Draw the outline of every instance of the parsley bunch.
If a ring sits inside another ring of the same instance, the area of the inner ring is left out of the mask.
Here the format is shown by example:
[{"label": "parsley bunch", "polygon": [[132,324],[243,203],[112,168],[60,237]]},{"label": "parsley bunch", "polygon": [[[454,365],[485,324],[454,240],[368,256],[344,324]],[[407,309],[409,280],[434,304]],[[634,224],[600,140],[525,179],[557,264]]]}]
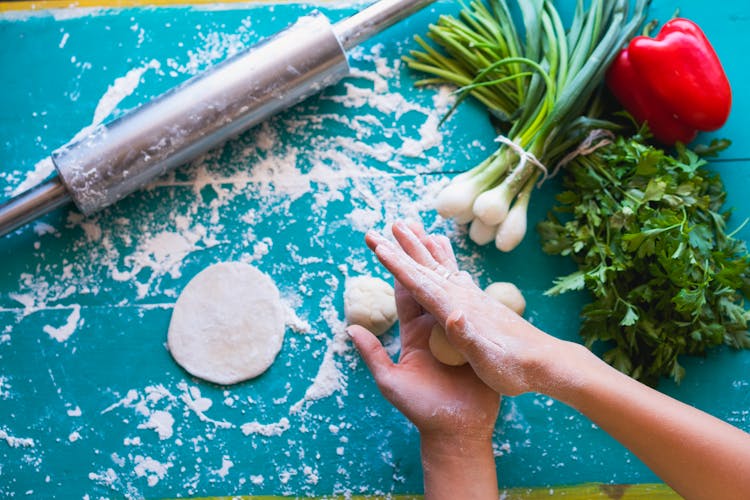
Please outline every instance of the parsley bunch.
[{"label": "parsley bunch", "polygon": [[726,233],[729,211],[721,211],[727,194],[719,175],[705,168],[706,161],[693,151],[679,145],[674,155],[646,144],[642,135],[620,137],[589,155],[576,158],[565,169],[563,183],[566,190],[557,196],[556,212],[569,214],[569,220],[562,222],[552,213],[539,227],[545,253],[570,256],[578,265],[578,271],[557,279],[547,294],[553,295],[587,288],[594,299],[582,309],[581,335],[589,349],[599,340],[612,347],[602,355],[605,361],[636,379],[655,385],[660,376],[670,376],[679,383],[686,372],[677,359],[682,354],[703,354],[709,347],[724,344],[737,348],[750,348],[749,313],[743,308],[743,296],[750,296],[750,260],[745,243]]}]

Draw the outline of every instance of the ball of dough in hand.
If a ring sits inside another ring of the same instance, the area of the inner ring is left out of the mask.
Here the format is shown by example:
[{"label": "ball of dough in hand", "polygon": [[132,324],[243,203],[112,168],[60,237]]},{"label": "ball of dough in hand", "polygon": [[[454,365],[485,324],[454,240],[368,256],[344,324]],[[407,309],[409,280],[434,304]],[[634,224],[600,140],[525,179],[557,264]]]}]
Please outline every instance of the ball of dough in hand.
[{"label": "ball of dough in hand", "polygon": [[507,282],[496,282],[489,285],[485,290],[485,292],[521,316],[524,313],[526,305],[525,299],[519,289],[514,284]]},{"label": "ball of dough in hand", "polygon": [[441,325],[435,324],[432,328],[429,340],[429,348],[434,357],[439,361],[444,364],[452,366],[460,366],[466,364],[467,362],[463,355],[450,344],[446,336],[445,331]]},{"label": "ball of dough in hand", "polygon": [[366,275],[346,279],[344,295],[344,310],[347,323],[363,326],[376,335],[382,335],[396,322],[397,316],[394,288],[381,279]]}]

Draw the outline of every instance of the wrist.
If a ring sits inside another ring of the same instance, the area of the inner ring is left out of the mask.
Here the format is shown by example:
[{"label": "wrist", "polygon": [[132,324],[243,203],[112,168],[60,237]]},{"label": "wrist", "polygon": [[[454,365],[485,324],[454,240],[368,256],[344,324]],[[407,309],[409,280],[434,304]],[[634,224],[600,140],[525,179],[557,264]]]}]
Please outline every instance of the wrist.
[{"label": "wrist", "polygon": [[421,436],[420,447],[424,476],[425,499],[434,500],[464,498],[497,500],[498,496],[497,478],[491,437],[428,434]]},{"label": "wrist", "polygon": [[565,403],[570,403],[592,378],[599,367],[603,362],[585,346],[574,342],[559,340],[551,346],[548,352],[541,353],[537,360],[535,369],[537,385],[533,391],[544,394]]},{"label": "wrist", "polygon": [[491,435],[477,435],[464,432],[452,434],[442,433],[428,433],[420,432],[420,446],[423,457],[433,458],[446,461],[451,460],[472,460],[476,458],[486,458],[488,452],[494,458],[492,454],[492,444]]}]

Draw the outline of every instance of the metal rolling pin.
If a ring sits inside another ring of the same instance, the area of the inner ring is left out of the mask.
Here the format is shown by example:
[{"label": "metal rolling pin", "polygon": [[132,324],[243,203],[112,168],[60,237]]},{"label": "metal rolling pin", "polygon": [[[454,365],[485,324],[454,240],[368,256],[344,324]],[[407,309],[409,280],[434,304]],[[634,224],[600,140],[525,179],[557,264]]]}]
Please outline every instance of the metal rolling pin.
[{"label": "metal rolling pin", "polygon": [[213,67],[118,119],[99,126],[86,137],[63,146],[52,153],[51,157],[57,171],[57,175],[0,206],[0,237],[54,209],[71,202],[86,216],[116,202],[166,172],[189,161],[281,111],[333,84],[349,73],[346,51],[424,7],[435,0],[380,0],[355,15],[333,24],[321,13],[303,17],[287,29]]}]

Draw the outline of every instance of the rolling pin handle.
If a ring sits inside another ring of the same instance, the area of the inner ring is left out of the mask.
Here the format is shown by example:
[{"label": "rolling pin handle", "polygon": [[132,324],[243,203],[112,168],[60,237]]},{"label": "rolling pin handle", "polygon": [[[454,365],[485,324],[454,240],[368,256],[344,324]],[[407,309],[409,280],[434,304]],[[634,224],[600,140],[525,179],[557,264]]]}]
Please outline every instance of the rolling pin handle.
[{"label": "rolling pin handle", "polygon": [[71,197],[59,177],[57,175],[0,205],[0,237],[5,235],[45,214],[72,201]]},{"label": "rolling pin handle", "polygon": [[361,43],[430,4],[436,0],[380,0],[370,5],[363,10],[334,24],[333,29],[343,48],[347,50],[357,46]]}]

